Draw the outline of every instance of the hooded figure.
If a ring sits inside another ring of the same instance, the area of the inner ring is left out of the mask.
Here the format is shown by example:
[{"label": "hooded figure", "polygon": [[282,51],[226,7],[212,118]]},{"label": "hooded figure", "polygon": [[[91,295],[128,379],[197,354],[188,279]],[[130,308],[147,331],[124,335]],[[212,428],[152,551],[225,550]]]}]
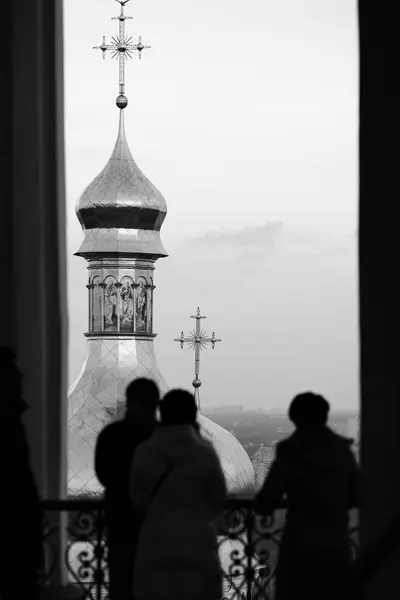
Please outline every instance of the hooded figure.
[{"label": "hooded figure", "polygon": [[289,411],[289,417],[296,426],[296,430],[291,436],[277,444],[276,457],[262,488],[256,497],[255,504],[256,511],[263,514],[270,514],[282,505],[283,499],[287,499],[287,513],[285,529],[282,537],[276,574],[276,600],[293,600],[303,595],[309,600],[346,598],[346,593],[350,593],[349,569],[352,559],[351,542],[349,536],[349,509],[359,507],[360,495],[359,470],[351,448],[352,441],[336,434],[326,426],[330,406],[323,397],[310,393],[298,395],[292,402]]},{"label": "hooded figure", "polygon": [[139,447],[134,458],[131,473],[131,499],[136,507],[146,512],[144,523],[139,538],[134,577],[134,596],[136,600],[219,600],[222,596],[222,573],[219,560],[217,540],[211,524],[223,507],[226,495],[225,479],[219,460],[211,444],[201,437],[196,421],[197,409],[193,395],[183,390],[171,390],[160,404],[161,423],[150,439]]}]

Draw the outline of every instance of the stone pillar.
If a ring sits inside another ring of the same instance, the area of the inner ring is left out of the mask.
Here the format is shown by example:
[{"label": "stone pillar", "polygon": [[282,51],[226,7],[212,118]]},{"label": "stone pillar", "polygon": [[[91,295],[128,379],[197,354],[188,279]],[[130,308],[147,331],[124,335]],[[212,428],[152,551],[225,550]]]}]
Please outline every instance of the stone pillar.
[{"label": "stone pillar", "polygon": [[0,94],[0,208],[1,212],[0,225],[0,266],[3,282],[6,282],[7,292],[0,297],[0,308],[1,314],[6,316],[2,321],[0,329],[0,344],[15,349],[16,345],[15,319],[13,249],[12,220],[13,209],[12,200],[12,179],[11,174],[13,166],[12,159],[12,124],[11,119],[13,104],[11,90],[13,77],[12,62],[12,34],[9,23],[12,19],[13,8],[11,3],[7,3],[3,8],[2,14],[4,22],[8,24],[3,33],[3,58],[0,62],[0,89],[8,90],[8,94]]},{"label": "stone pillar", "polygon": [[[63,42],[62,0],[20,0],[4,6],[3,15],[7,35],[3,50],[6,54],[1,62],[2,100],[7,102],[0,112],[1,186],[0,252],[4,292],[0,300],[2,323],[0,330],[0,343],[12,347],[17,355],[19,366],[24,375],[24,397],[30,408],[24,419],[31,451],[31,461],[41,498],[61,498],[66,496],[67,372],[67,326],[65,238],[66,230],[65,203],[63,118]],[[66,570],[63,563],[65,543],[65,518],[54,514],[54,523],[60,532],[54,541],[59,557],[51,583],[58,586],[66,584]]]},{"label": "stone pillar", "polygon": [[[25,397],[31,409],[27,415],[26,423],[32,448],[32,460],[41,492],[47,497],[56,498],[64,495],[66,477],[65,462],[67,359],[66,256],[65,251],[66,220],[65,205],[63,114],[63,47],[62,2],[58,0],[25,0],[15,5],[13,25],[14,29],[13,128],[13,239],[17,349],[20,365],[25,375]],[[30,39],[29,53],[20,41]]]},{"label": "stone pillar", "polygon": [[[360,59],[360,197],[359,254],[361,358],[361,463],[364,470],[366,487],[360,522],[361,546],[368,547],[393,519],[400,516],[400,367],[400,306],[399,267],[400,145],[400,99],[398,69],[400,42],[394,5],[387,2],[382,5],[359,0]],[[393,598],[393,590],[398,589],[400,562],[400,539],[398,549],[383,563],[374,577],[365,585],[365,599]]]}]

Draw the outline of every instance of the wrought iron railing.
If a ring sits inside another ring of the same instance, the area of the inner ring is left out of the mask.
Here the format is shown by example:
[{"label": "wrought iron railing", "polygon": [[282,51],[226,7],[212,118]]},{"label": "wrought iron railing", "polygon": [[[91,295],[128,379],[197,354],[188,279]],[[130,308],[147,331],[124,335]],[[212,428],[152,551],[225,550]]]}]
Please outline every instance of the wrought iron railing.
[{"label": "wrought iron railing", "polygon": [[[70,583],[82,592],[82,598],[89,600],[108,599],[108,577],[106,531],[103,502],[95,499],[87,499],[81,500],[69,499],[67,500],[48,500],[43,502],[45,518],[44,526],[45,568],[40,579],[43,587],[50,583],[61,559],[67,571]],[[63,556],[59,556],[60,548],[58,534],[59,525],[54,517],[54,513],[65,513],[67,517],[65,522],[66,534],[61,552]]]},{"label": "wrought iron railing", "polygon": [[[215,524],[215,529],[218,537],[221,566],[223,578],[223,600],[249,600],[257,596],[260,600],[274,600],[274,577],[281,534],[284,526],[285,510],[276,511],[272,517],[262,518],[256,515],[252,507],[252,498],[227,498],[226,508]],[[67,538],[64,545],[62,559],[68,571],[70,581],[81,593],[81,597],[87,600],[108,600],[109,581],[108,577],[106,533],[103,504],[101,500],[69,500],[46,501],[43,503],[46,516],[44,535],[46,554],[46,567],[41,581],[44,586],[50,581],[61,557],[57,555],[59,545],[52,543],[58,534],[53,515],[67,512]],[[357,535],[354,527],[351,532],[355,550],[357,546]]]}]

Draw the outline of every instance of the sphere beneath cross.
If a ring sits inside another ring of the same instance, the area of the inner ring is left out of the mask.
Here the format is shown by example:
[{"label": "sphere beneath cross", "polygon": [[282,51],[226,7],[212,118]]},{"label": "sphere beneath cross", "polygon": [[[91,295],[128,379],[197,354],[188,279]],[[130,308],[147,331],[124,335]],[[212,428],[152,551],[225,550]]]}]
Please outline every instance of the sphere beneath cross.
[{"label": "sphere beneath cross", "polygon": [[123,109],[128,105],[128,100],[126,96],[122,94],[121,94],[117,97],[116,102],[116,104],[118,108]]}]

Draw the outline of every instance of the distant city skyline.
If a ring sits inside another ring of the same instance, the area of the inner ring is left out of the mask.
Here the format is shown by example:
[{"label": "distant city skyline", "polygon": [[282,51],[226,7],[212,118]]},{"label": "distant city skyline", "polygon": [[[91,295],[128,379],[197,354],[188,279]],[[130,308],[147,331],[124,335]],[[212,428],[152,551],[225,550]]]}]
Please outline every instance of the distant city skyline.
[{"label": "distant city skyline", "polygon": [[[247,410],[236,412],[206,410],[205,414],[218,424],[232,433],[240,442],[245,449],[253,463],[256,474],[258,469],[253,462],[257,457],[257,453],[260,448],[265,448],[258,456],[269,454],[268,464],[270,465],[271,451],[279,441],[291,435],[294,431],[294,427],[287,414],[271,413],[253,410]],[[354,441],[353,448],[357,456],[359,453],[359,428],[354,426],[354,421],[359,421],[357,412],[331,411],[327,425],[336,433]],[[262,476],[266,475],[264,470]]]},{"label": "distant city skyline", "polygon": [[[131,150],[141,169],[166,197],[169,212],[161,235],[170,256],[158,263],[155,284],[155,345],[159,365],[168,385],[191,388],[194,361],[190,352],[181,352],[173,340],[199,305],[207,318],[203,326],[223,339],[211,360],[206,351],[202,360],[201,406],[238,403],[267,409],[286,406],[295,393],[310,388],[327,395],[334,410],[358,407],[357,249],[357,55],[356,2],[340,0],[330,7],[316,0],[273,2],[252,0],[245,6],[237,0],[214,3],[139,1],[129,3],[129,13],[136,18],[128,23],[129,33],[152,47],[141,60],[127,63],[126,131]],[[103,61],[92,47],[101,43],[101,32],[108,37],[116,30],[109,16],[120,7],[109,0],[68,1],[65,5],[65,88],[69,301],[70,323],[70,383],[76,378],[84,357],[87,322],[87,272],[82,260],[73,256],[83,238],[74,210],[76,198],[106,163],[115,140],[118,115],[115,106],[117,66],[113,60]]]}]

